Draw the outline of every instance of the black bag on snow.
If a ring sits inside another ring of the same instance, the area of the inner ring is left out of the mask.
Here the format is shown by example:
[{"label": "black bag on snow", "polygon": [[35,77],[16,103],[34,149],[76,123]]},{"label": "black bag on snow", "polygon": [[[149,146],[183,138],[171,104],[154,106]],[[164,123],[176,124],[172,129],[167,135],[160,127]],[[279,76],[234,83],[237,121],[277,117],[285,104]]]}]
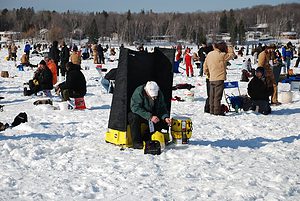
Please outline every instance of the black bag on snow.
[{"label": "black bag on snow", "polygon": [[176,84],[176,85],[172,87],[172,90],[182,89],[186,89],[191,90],[189,89],[194,88],[196,87],[192,85],[187,83],[183,83],[181,84]]},{"label": "black bag on snow", "polygon": [[161,153],[161,147],[159,141],[146,141],[145,144],[144,154],[160,155]]},{"label": "black bag on snow", "polygon": [[11,126],[14,127],[19,125],[19,124],[27,122],[27,114],[24,112],[20,113],[15,117],[15,118]]}]

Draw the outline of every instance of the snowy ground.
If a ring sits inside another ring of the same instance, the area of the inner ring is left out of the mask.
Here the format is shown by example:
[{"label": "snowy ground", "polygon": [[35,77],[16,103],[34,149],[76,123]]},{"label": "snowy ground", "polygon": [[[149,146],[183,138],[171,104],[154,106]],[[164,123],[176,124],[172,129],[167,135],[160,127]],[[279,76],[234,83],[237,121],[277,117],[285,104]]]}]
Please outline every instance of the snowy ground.
[{"label": "snowy ground", "polygon": [[[28,69],[23,72],[17,71],[13,62],[3,61],[8,51],[2,49],[0,53],[0,70],[8,70],[11,78],[0,78],[0,95],[5,97],[0,103],[4,105],[4,111],[0,113],[0,122],[11,123],[17,114],[24,111],[28,114],[28,122],[0,133],[0,200],[137,200],[208,200],[237,201],[244,200],[251,201],[300,200],[300,92],[293,92],[293,103],[272,108],[273,114],[266,116],[250,112],[231,113],[224,116],[212,116],[203,112],[206,95],[205,78],[199,77],[187,78],[183,75],[175,75],[173,84],[186,82],[195,85],[195,102],[172,102],[172,116],[189,116],[193,122],[193,134],[189,146],[179,146],[168,149],[159,156],[144,155],[142,151],[127,149],[121,152],[119,147],[104,142],[104,135],[107,129],[112,94],[106,94],[97,81],[98,74],[91,60],[85,62],[83,66],[90,66],[90,70],[84,70],[88,86],[88,92],[85,98],[88,110],[80,111],[61,111],[45,105],[34,106],[33,102],[42,97],[23,97],[23,84],[32,77],[33,71]],[[228,72],[230,80],[239,80],[240,77],[236,69],[241,62],[241,58],[232,62]],[[289,91],[289,84],[279,84],[279,91]],[[117,66],[117,61],[104,65],[109,69]],[[246,93],[247,83],[241,83],[241,93]],[[184,91],[178,90],[173,93],[184,98]],[[41,58],[33,57],[31,63],[38,63]],[[21,49],[18,54],[20,59]]]}]

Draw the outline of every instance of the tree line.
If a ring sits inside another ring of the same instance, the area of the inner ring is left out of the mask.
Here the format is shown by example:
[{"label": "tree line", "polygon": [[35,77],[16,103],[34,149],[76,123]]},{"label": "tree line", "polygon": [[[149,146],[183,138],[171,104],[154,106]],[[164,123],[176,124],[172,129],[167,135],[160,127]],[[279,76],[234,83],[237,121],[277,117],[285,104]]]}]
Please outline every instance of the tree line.
[{"label": "tree line", "polygon": [[151,10],[147,11],[133,12],[129,10],[125,13],[109,12],[104,10],[100,12],[74,12],[68,11],[60,13],[55,11],[36,11],[32,8],[20,8],[11,10],[5,9],[1,9],[0,20],[0,31],[14,31],[21,32],[24,38],[31,38],[36,37],[40,30],[45,28],[49,30],[49,40],[58,40],[68,38],[80,39],[88,36],[91,42],[97,42],[99,37],[112,37],[112,34],[117,34],[120,41],[130,43],[134,41],[143,41],[147,40],[152,36],[169,36],[172,41],[183,40],[198,44],[206,40],[205,36],[208,34],[229,33],[233,42],[237,40],[243,41],[245,38],[245,31],[259,23],[267,23],[270,35],[276,36],[283,31],[293,31],[300,32],[300,3],[292,3],[290,4],[283,4],[275,6],[263,5],[256,6],[249,8],[211,12],[198,12],[184,13],[174,12],[156,13]]}]

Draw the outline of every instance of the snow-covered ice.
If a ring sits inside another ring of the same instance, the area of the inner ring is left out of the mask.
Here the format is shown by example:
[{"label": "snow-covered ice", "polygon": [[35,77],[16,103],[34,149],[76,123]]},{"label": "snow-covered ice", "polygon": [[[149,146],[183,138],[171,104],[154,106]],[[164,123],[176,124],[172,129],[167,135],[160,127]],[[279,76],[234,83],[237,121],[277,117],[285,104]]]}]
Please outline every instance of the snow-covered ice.
[{"label": "snow-covered ice", "polygon": [[[0,200],[148,200],[186,200],[259,201],[300,200],[300,92],[293,92],[293,103],[272,107],[273,113],[267,116],[257,114],[251,111],[228,114],[224,117],[207,114],[203,111],[206,96],[205,77],[187,78],[183,75],[174,75],[174,84],[185,82],[195,85],[195,102],[172,102],[171,116],[189,116],[193,122],[193,135],[189,145],[177,146],[167,149],[159,156],[146,155],[140,150],[126,149],[122,152],[119,147],[106,143],[104,139],[107,128],[112,95],[105,93],[98,81],[98,74],[91,59],[82,65],[90,66],[90,70],[83,70],[87,81],[88,91],[85,99],[88,109],[83,111],[55,110],[50,106],[44,105],[34,106],[33,102],[42,97],[23,97],[23,83],[28,81],[33,75],[33,71],[26,68],[24,72],[18,71],[13,61],[3,61],[8,51],[4,48],[0,52],[0,70],[8,70],[11,78],[0,78],[0,95],[5,97],[0,103],[5,108],[0,114],[0,122],[12,122],[14,117],[20,112],[27,112],[28,122],[0,133]],[[228,80],[240,80],[240,75],[236,69],[241,62],[240,58],[232,62],[228,70]],[[279,91],[289,91],[289,84],[279,83]],[[240,83],[241,93],[245,94],[247,90],[247,83]],[[104,66],[109,69],[117,66],[117,62],[110,62]],[[184,90],[177,90],[172,93],[184,98]],[[33,57],[30,62],[38,63],[42,57]],[[58,107],[58,97],[54,96],[54,106]],[[22,49],[18,50],[18,61],[21,56]],[[299,68],[294,71],[300,73]],[[237,92],[232,89],[231,93]]]}]

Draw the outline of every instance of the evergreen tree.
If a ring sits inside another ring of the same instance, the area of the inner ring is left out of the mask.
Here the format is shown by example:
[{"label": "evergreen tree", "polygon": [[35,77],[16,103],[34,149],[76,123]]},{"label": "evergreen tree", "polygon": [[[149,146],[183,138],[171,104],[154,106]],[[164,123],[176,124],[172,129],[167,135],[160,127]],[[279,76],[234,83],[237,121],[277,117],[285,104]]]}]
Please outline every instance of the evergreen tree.
[{"label": "evergreen tree", "polygon": [[220,33],[224,33],[228,32],[227,21],[227,16],[226,11],[225,9],[222,13],[221,18],[220,16],[219,27],[219,31]]},{"label": "evergreen tree", "polygon": [[92,20],[92,24],[91,22],[89,29],[87,30],[87,34],[89,37],[89,42],[93,43],[97,43],[98,42],[99,34],[97,24],[95,18]]},{"label": "evergreen tree", "polygon": [[240,20],[238,27],[238,31],[239,37],[238,39],[240,43],[243,43],[245,40],[245,32],[246,32],[243,20]]},{"label": "evergreen tree", "polygon": [[286,24],[286,31],[292,31],[293,25],[292,26],[292,21],[290,20],[288,20]]},{"label": "evergreen tree", "polygon": [[107,36],[107,30],[106,32],[107,28],[107,20],[109,15],[104,9],[101,14],[104,16],[103,31],[102,35],[103,34],[105,36]]},{"label": "evergreen tree", "polygon": [[132,39],[130,29],[130,24],[132,17],[131,12],[129,9],[126,16],[127,22],[127,34],[125,33],[126,35],[128,34],[127,40],[128,42],[132,42]]},{"label": "evergreen tree", "polygon": [[234,45],[235,44],[238,38],[238,26],[234,15],[234,11],[232,9],[229,11],[229,15],[228,19],[227,24],[229,31],[231,39],[231,41]]}]

